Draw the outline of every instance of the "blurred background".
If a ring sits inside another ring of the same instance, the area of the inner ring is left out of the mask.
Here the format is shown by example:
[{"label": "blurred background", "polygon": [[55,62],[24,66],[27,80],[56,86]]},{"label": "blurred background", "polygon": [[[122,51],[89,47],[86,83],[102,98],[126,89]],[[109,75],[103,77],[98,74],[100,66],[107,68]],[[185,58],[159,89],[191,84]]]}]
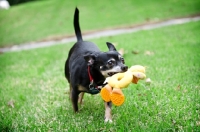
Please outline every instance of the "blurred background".
[{"label": "blurred background", "polygon": [[78,7],[80,11],[80,22],[81,28],[83,33],[86,33],[101,30],[115,28],[120,28],[138,25],[152,22],[156,22],[173,18],[182,17],[186,17],[199,14],[200,12],[200,1],[194,0],[187,1],[185,0],[177,1],[179,0],[172,0],[164,1],[154,0],[148,1],[134,0],[108,0],[110,1],[103,0],[99,1],[85,0],[42,0],[8,0],[11,7],[8,9],[0,10],[0,47],[8,46],[17,45],[29,42],[35,42],[53,40],[57,40],[71,36],[74,36],[73,21],[73,15],[75,7]]},{"label": "blurred background", "polygon": [[37,1],[35,0],[7,0],[11,6],[14,5],[20,4],[23,3],[33,1]]}]

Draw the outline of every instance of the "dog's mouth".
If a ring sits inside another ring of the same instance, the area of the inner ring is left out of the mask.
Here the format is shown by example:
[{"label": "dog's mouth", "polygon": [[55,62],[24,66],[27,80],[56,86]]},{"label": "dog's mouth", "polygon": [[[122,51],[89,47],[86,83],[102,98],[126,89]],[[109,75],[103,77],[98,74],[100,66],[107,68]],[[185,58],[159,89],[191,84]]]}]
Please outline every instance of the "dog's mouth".
[{"label": "dog's mouth", "polygon": [[108,75],[111,76],[117,73],[120,73],[118,72],[109,72]]}]

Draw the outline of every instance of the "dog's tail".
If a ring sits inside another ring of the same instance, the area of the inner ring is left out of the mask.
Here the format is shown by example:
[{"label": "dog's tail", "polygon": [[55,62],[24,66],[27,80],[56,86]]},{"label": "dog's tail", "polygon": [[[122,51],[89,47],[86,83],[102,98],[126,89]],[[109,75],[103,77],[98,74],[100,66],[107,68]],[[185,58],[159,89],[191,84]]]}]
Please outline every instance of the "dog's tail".
[{"label": "dog's tail", "polygon": [[82,37],[80,28],[79,23],[79,12],[78,8],[75,9],[74,18],[74,26],[75,32],[77,39],[77,41],[82,41],[83,40]]}]

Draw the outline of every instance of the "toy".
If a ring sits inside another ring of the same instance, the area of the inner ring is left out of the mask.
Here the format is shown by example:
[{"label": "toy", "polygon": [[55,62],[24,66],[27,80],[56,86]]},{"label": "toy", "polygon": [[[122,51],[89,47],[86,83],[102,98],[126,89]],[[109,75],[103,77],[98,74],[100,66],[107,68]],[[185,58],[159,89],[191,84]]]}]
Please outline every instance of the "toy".
[{"label": "toy", "polygon": [[124,95],[121,89],[124,88],[128,87],[131,82],[137,84],[137,81],[138,83],[139,79],[143,79],[146,78],[145,72],[145,68],[144,67],[139,65],[135,65],[128,69],[129,70],[123,73],[118,73],[112,76],[113,77],[109,77],[105,80],[107,80],[108,84],[104,86],[101,90],[100,94],[102,98],[105,102],[110,102],[111,100],[113,104],[117,106],[119,106],[123,104],[125,99]]}]

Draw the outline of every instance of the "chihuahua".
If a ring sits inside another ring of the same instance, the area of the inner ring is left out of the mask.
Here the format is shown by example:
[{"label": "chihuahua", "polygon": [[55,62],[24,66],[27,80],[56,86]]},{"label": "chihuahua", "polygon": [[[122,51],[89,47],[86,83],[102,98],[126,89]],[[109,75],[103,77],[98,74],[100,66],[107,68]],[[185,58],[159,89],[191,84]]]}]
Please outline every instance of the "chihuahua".
[{"label": "chihuahua", "polygon": [[[73,106],[74,111],[77,112],[78,110],[78,101],[81,105],[84,93],[96,94],[100,92],[102,87],[106,84],[104,84],[106,77],[108,77],[114,75],[114,74],[127,71],[128,67],[125,64],[124,58],[118,53],[114,45],[108,42],[107,41],[107,46],[109,50],[108,52],[103,52],[99,50],[99,49],[94,43],[86,41],[83,41],[81,32],[79,24],[79,11],[76,7],[74,15],[74,27],[77,40],[77,41],[70,50],[65,65],[65,75],[69,83],[70,87],[70,96]],[[111,109],[112,103],[110,102],[104,102],[105,104],[105,121],[108,122],[112,122]]]}]

